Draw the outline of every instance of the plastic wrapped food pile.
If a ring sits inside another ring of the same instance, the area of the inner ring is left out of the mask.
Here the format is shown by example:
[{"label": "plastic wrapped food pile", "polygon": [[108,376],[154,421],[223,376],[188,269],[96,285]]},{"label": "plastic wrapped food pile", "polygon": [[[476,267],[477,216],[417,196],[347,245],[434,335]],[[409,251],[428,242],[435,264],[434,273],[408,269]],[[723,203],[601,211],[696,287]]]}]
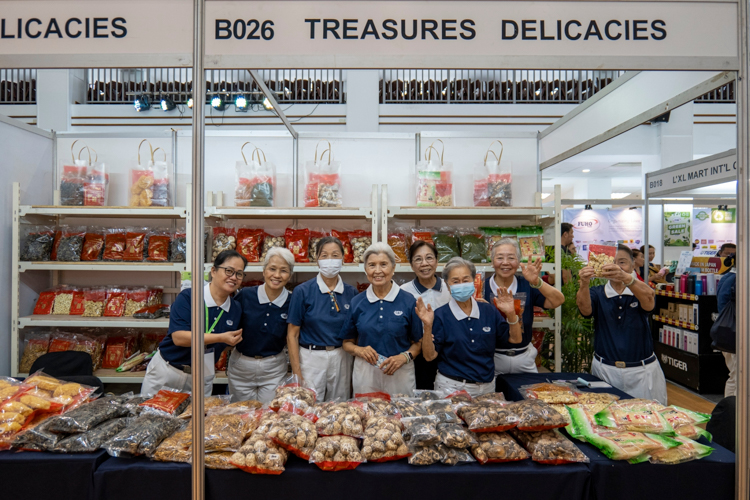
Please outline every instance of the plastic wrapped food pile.
[{"label": "plastic wrapped food pile", "polygon": [[402,424],[398,419],[390,417],[382,417],[373,417],[368,420],[361,451],[365,459],[372,462],[382,462],[401,459],[409,456],[409,450],[402,434]]},{"label": "plastic wrapped food pile", "polygon": [[350,470],[355,468],[365,461],[358,445],[358,441],[351,436],[338,436],[320,437],[316,442],[315,447],[309,458],[309,462],[315,464],[321,469],[327,471]]},{"label": "plastic wrapped food pile", "polygon": [[315,426],[310,420],[295,414],[284,414],[287,412],[280,412],[281,418],[273,424],[267,434],[267,436],[280,446],[284,448],[301,458],[308,460],[317,440],[318,436]]},{"label": "plastic wrapped food pile", "polygon": [[555,429],[538,432],[525,432],[514,429],[509,432],[515,439],[519,441],[530,454],[533,461],[542,463],[555,465],[569,463],[583,462],[588,463],[589,459],[569,440],[561,434],[559,430]]},{"label": "plastic wrapped food pile", "polygon": [[154,453],[161,442],[185,425],[184,421],[173,417],[152,413],[154,414],[143,414],[138,417],[129,425],[106,442],[102,447],[113,457],[145,455],[150,456]]},{"label": "plastic wrapped food pile", "polygon": [[320,406],[316,423],[316,427],[317,431],[320,436],[327,436],[342,435],[360,438],[364,436],[364,427],[363,420],[365,417],[365,412],[361,406],[346,402],[341,403],[327,403]]},{"label": "plastic wrapped food pile", "polygon": [[478,434],[477,439],[478,443],[471,446],[471,452],[478,462],[482,464],[501,462],[507,462],[523,460],[530,458],[528,453],[506,433],[489,432]]}]

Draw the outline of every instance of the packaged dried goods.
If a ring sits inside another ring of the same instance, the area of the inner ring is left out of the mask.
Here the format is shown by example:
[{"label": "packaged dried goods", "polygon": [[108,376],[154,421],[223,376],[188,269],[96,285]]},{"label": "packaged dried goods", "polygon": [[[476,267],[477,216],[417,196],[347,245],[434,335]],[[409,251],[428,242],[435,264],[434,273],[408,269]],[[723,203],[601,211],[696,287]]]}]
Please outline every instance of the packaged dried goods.
[{"label": "packaged dried goods", "polygon": [[166,335],[166,333],[162,331],[147,331],[143,332],[140,338],[140,346],[139,350],[142,352],[150,353],[155,351],[159,345]]},{"label": "packaged dried goods", "polygon": [[123,456],[152,455],[160,443],[175,432],[181,429],[185,422],[169,416],[152,413],[143,413],[117,434],[108,440],[102,447],[110,456],[117,457]]},{"label": "packaged dried goods", "polygon": [[53,309],[56,295],[57,295],[57,288],[49,290],[43,291],[39,296],[35,305],[33,312],[34,315],[47,315],[52,314]]},{"label": "packaged dried goods", "polygon": [[186,409],[190,402],[190,394],[185,392],[181,392],[174,390],[166,389],[162,389],[150,399],[139,404],[143,408],[143,412],[151,412],[175,417],[180,415]]},{"label": "packaged dried goods", "polygon": [[411,446],[427,446],[434,445],[440,442],[440,435],[437,430],[438,419],[433,414],[425,417],[416,417],[402,418],[401,422],[404,427],[402,434],[406,442]]},{"label": "packaged dried goods", "polygon": [[517,237],[522,256],[522,262],[530,262],[534,261],[538,258],[545,258],[545,250],[543,236],[543,231],[541,227],[531,226],[524,226],[518,230]]},{"label": "packaged dried goods", "polygon": [[108,317],[119,317],[123,316],[127,299],[127,289],[113,288],[108,290],[107,294],[107,298],[104,310],[103,316]]},{"label": "packaged dried goods", "polygon": [[152,230],[148,235],[148,243],[146,260],[150,262],[168,262],[170,259],[170,252],[171,238],[169,230],[165,229]]},{"label": "packaged dried goods", "polygon": [[103,255],[105,238],[105,230],[94,228],[88,228],[84,237],[80,261],[100,261],[103,259]]},{"label": "packaged dried goods", "polygon": [[[204,399],[204,414],[207,414],[210,409],[224,407],[229,404],[230,396],[226,395],[222,395],[220,396],[209,396]],[[187,407],[178,417],[178,418],[186,420],[192,418],[193,414],[192,398]],[[257,409],[257,407],[251,404],[246,405],[251,409]]]},{"label": "packaged dried goods", "polygon": [[[294,256],[295,262],[301,263],[305,263],[309,262],[308,252],[309,248],[310,231],[306,228],[299,229],[287,228],[285,232],[285,243],[286,247]],[[264,255],[266,252],[264,248]]]},{"label": "packaged dried goods", "polygon": [[584,392],[579,391],[577,395],[581,408],[592,414],[596,414],[605,409],[614,402],[620,399],[617,395],[606,393]]},{"label": "packaged dried goods", "polygon": [[622,400],[614,403],[604,410],[598,413],[594,417],[596,424],[605,427],[618,429],[623,431],[646,432],[660,434],[674,435],[673,427],[660,411],[665,408],[658,403],[646,400]]},{"label": "packaged dried goods", "polygon": [[217,256],[222,252],[228,250],[236,250],[236,229],[232,227],[227,227],[219,226],[213,228],[212,253],[210,262],[214,262]]},{"label": "packaged dried goods", "polygon": [[[11,447],[18,450],[35,451],[48,451],[55,447],[62,435],[50,431],[50,425],[55,423],[59,416],[50,416],[49,418],[45,418],[39,423],[34,426],[34,423],[30,424],[13,438]],[[25,421],[22,417],[21,422]],[[7,413],[1,415],[7,415]]]},{"label": "packaged dried goods", "polygon": [[460,250],[454,229],[448,227],[439,229],[438,233],[433,235],[433,242],[438,252],[438,263],[447,263],[451,258],[460,256]]},{"label": "packaged dried goods", "polygon": [[[86,177],[88,167],[91,163],[90,150],[85,146],[79,150],[77,159],[73,148],[78,141],[74,141],[71,145],[71,164],[67,165],[63,165],[63,170],[61,175],[60,190],[60,204],[66,206],[84,206],[84,184]],[[80,158],[84,148],[88,150],[88,160]]]},{"label": "packaged dried goods", "polygon": [[485,401],[473,401],[472,403],[462,406],[458,410],[459,414],[470,430],[480,433],[487,432],[502,432],[517,426],[519,420],[513,409],[512,404],[502,404],[497,402]]},{"label": "packaged dried goods", "polygon": [[388,236],[387,242],[393,251],[396,258],[396,263],[404,264],[409,263],[407,252],[408,251],[406,239],[406,235],[403,233],[389,233]]},{"label": "packaged dried goods", "polygon": [[114,229],[109,231],[105,235],[105,239],[103,257],[104,261],[124,261],[126,242],[126,232],[122,230]]},{"label": "packaged dried goods", "polygon": [[480,227],[479,229],[484,235],[487,254],[488,262],[492,262],[492,250],[495,244],[499,242],[503,237],[503,228],[493,227]]},{"label": "packaged dried goods", "polygon": [[[222,470],[226,470],[237,469],[237,467],[231,463],[231,459],[235,452],[219,451],[217,452],[212,452],[204,454],[204,459],[205,467],[209,469]],[[192,463],[192,455],[191,457],[190,463]]]},{"label": "packaged dried goods", "polygon": [[149,230],[146,228],[132,228],[126,232],[125,247],[125,251],[123,259],[125,261],[140,262],[144,260],[144,256],[146,245],[146,237]]},{"label": "packaged dried goods", "polygon": [[265,234],[264,229],[246,228],[238,228],[237,231],[236,250],[249,262],[260,262],[261,251]]},{"label": "packaged dried goods", "polygon": [[109,175],[106,171],[106,167],[104,163],[99,162],[92,166],[86,177],[84,183],[84,206],[97,206],[101,207],[107,205],[109,185]]},{"label": "packaged dried goods", "polygon": [[575,390],[571,385],[563,383],[541,383],[520,387],[521,393],[526,399],[535,399],[547,403],[570,404],[578,402],[578,397]]},{"label": "packaged dried goods", "polygon": [[416,446],[409,444],[409,451],[410,455],[407,462],[411,465],[430,465],[441,461],[442,455],[440,452],[440,445],[436,444],[425,446]]},{"label": "packaged dried goods", "polygon": [[276,475],[280,474],[285,470],[284,466],[288,457],[288,452],[266,436],[271,427],[282,418],[277,413],[270,413],[263,416],[258,427],[244,443],[240,449],[230,457],[230,462],[237,467],[244,471],[257,474],[267,474]]},{"label": "packaged dried goods", "polygon": [[57,250],[61,241],[63,232],[65,228],[62,227],[55,228],[54,236],[53,245],[50,257],[50,260],[57,261]]},{"label": "packaged dried goods", "polygon": [[129,205],[133,207],[147,207],[152,205],[152,200],[154,196],[153,188],[154,182],[154,173],[153,169],[154,159],[154,150],[149,142],[149,156],[145,159],[145,163],[141,162],[140,150],[143,143],[148,141],[144,139],[139,143],[137,155],[137,164],[136,168],[131,168],[130,173]]},{"label": "packaged dried goods", "polygon": [[658,464],[673,465],[703,458],[710,455],[715,449],[682,436],[678,436],[673,439],[680,442],[682,445],[666,450],[659,450],[645,454],[630,460],[631,463],[638,463],[648,461],[653,464]]},{"label": "packaged dried goods", "polygon": [[76,334],[76,343],[72,350],[80,352],[85,352],[91,356],[92,360],[92,368],[95,372],[101,365],[104,348],[106,341],[106,336],[100,335],[90,336],[92,335]]},{"label": "packaged dried goods", "polygon": [[189,426],[186,428],[176,432],[162,441],[156,449],[151,457],[153,460],[165,462],[172,462],[189,463],[191,459],[192,434],[192,430]]},{"label": "packaged dried goods", "polygon": [[310,262],[317,262],[317,258],[318,246],[319,242],[325,237],[329,235],[325,230],[311,230],[310,232],[309,249],[308,253]]},{"label": "packaged dried goods", "polygon": [[657,411],[670,423],[678,434],[685,435],[679,430],[682,426],[697,424],[703,424],[709,422],[711,418],[711,414],[703,413],[690,410],[673,405],[667,407]]},{"label": "packaged dried goods", "polygon": [[309,458],[309,462],[317,465],[321,470],[328,471],[351,470],[355,468],[360,464],[366,461],[359,449],[357,440],[352,437],[337,435],[317,439],[314,449]]},{"label": "packaged dried goods", "polygon": [[[31,332],[24,335],[23,353],[19,365],[19,372],[24,373],[28,373],[34,363],[39,357],[48,352],[50,341],[50,333],[41,333]],[[11,392],[10,388],[16,385],[5,386],[0,383],[0,401],[7,399],[4,395]]]},{"label": "packaged dried goods", "polygon": [[576,445],[562,435],[558,429],[554,429],[537,432],[525,432],[514,429],[508,432],[531,454],[532,460],[540,463],[556,465],[570,463],[589,463],[588,457],[580,451]]},{"label": "packaged dried goods", "polygon": [[132,288],[128,289],[126,297],[125,307],[123,312],[123,316],[132,316],[137,311],[148,306],[148,299],[149,293],[147,288],[143,287],[138,288]]},{"label": "packaged dried goods", "polygon": [[460,230],[458,237],[461,257],[474,263],[485,263],[489,262],[487,255],[487,250],[484,236],[480,233],[467,229]]},{"label": "packaged dried goods", "polygon": [[256,411],[248,407],[220,407],[210,409],[205,419],[204,438],[204,448],[206,452],[223,451],[238,451],[244,441],[257,427],[258,421]]},{"label": "packaged dried goods", "polygon": [[242,162],[236,162],[236,178],[235,205],[239,207],[255,206],[264,207],[274,207],[274,194],[276,183],[275,166],[268,162],[262,150],[255,148],[252,152],[249,164],[243,152],[244,147],[251,143],[246,142],[241,148]]},{"label": "packaged dried goods", "polygon": [[[455,206],[455,201],[453,195],[452,170],[453,166],[450,162],[447,163],[443,161],[444,154],[444,148],[439,153],[432,143],[425,151],[425,160],[417,163],[417,189],[416,196],[417,206],[426,206],[449,207]],[[432,152],[436,153],[435,158],[432,157]]]},{"label": "packaged dried goods", "polygon": [[272,234],[266,233],[264,239],[263,244],[263,248],[261,256],[261,261],[265,261],[266,255],[268,251],[272,248],[276,247],[281,248],[285,248],[286,244],[284,234]]},{"label": "packaged dried goods", "polygon": [[300,415],[307,413],[314,405],[316,400],[316,395],[314,389],[301,386],[299,377],[292,375],[284,380],[280,386],[276,388],[274,398],[268,406],[275,411],[283,411]]},{"label": "packaged dried goods", "polygon": [[[474,166],[474,206],[482,206],[505,207],[512,206],[512,174],[512,163],[508,160],[502,161],[504,147],[501,141],[497,140],[492,142],[485,155],[484,160]],[[496,152],[493,148],[495,143],[500,144],[500,151]]]},{"label": "packaged dried goods", "polygon": [[280,446],[286,449],[297,456],[305,460],[309,460],[318,436],[315,425],[312,421],[304,417],[294,414],[284,414],[283,417],[276,421],[271,427],[267,434],[267,436]]},{"label": "packaged dried goods", "polygon": [[403,418],[422,416],[427,416],[428,414],[426,409],[422,405],[422,400],[415,398],[400,398],[393,401]]},{"label": "packaged dried goods", "polygon": [[330,402],[317,406],[317,412],[316,429],[319,436],[332,436],[341,435],[362,438],[364,434],[364,426],[363,421],[365,417],[365,412],[361,406],[346,402]]},{"label": "packaged dried goods", "polygon": [[374,462],[383,462],[401,459],[409,456],[409,450],[402,433],[403,426],[398,419],[391,417],[382,417],[372,417],[367,421],[364,438],[361,449],[363,456],[367,461]]},{"label": "packaged dried goods", "polygon": [[590,245],[589,248],[588,263],[596,272],[595,277],[604,277],[604,272],[603,267],[607,265],[614,264],[617,252],[617,246],[603,245]]},{"label": "packaged dried goods", "polygon": [[170,306],[163,304],[156,305],[150,306],[136,310],[133,314],[133,318],[138,319],[156,319],[164,317],[168,318],[170,314]]},{"label": "packaged dried goods", "polygon": [[[151,206],[160,207],[167,207],[172,205],[170,185],[170,177],[171,165],[167,160],[166,151],[159,147],[154,149],[154,156],[152,159],[152,167],[154,180],[151,188],[152,192]],[[163,158],[160,161],[157,152],[161,150],[163,154]]]},{"label": "packaged dried goods", "polygon": [[458,416],[455,412],[452,402],[449,400],[432,400],[428,401],[424,401],[423,405],[428,415],[434,415],[440,423],[456,423],[460,422]]},{"label": "packaged dried goods", "polygon": [[93,452],[100,448],[103,444],[115,435],[123,430],[133,420],[128,417],[120,417],[111,419],[100,424],[88,431],[83,433],[70,435],[58,441],[53,450],[54,451],[69,453],[88,453]]},{"label": "packaged dried goods", "polygon": [[186,256],[187,249],[186,232],[179,230],[175,232],[173,239],[171,239],[170,248],[171,262],[186,262]]},{"label": "packaged dried goods", "polygon": [[102,368],[109,369],[115,369],[121,365],[123,361],[131,356],[137,351],[138,336],[137,332],[126,332],[125,334],[108,337],[104,353],[104,358],[102,364]]},{"label": "packaged dried goods", "polygon": [[350,243],[352,250],[352,263],[364,263],[363,257],[365,252],[372,242],[371,232],[360,230],[355,230],[348,233]]},{"label": "packaged dried goods", "polygon": [[334,229],[331,231],[331,235],[336,238],[339,239],[342,244],[344,250],[343,261],[345,263],[353,263],[353,254],[351,244],[348,236],[348,232]]},{"label": "packaged dried goods", "polygon": [[482,395],[473,397],[471,402],[482,402],[486,401],[493,402],[502,402],[506,401],[504,394],[500,392],[492,392],[494,393],[489,393]]},{"label": "packaged dried goods", "polygon": [[516,428],[520,431],[543,431],[563,427],[567,425],[567,420],[558,412],[548,404],[537,400],[526,400],[511,404],[518,418],[518,422]]},{"label": "packaged dried goods", "polygon": [[67,286],[61,286],[57,288],[55,295],[52,312],[53,315],[70,315],[70,311],[73,302],[74,292],[78,292],[78,288]]},{"label": "packaged dried goods", "polygon": [[[341,165],[339,161],[334,161],[331,146],[329,142],[327,147],[318,158],[318,143],[315,150],[315,155],[312,161],[307,161],[305,165],[305,178],[306,180],[304,201],[305,207],[342,207],[342,198],[340,189],[341,181],[340,173],[341,171]],[[327,160],[322,159],[327,155]]]},{"label": "packaged dried goods", "polygon": [[24,225],[22,231],[22,240],[20,250],[20,261],[50,261],[51,255],[54,239],[54,228],[45,226],[32,226]]},{"label": "packaged dried goods", "polygon": [[505,432],[488,432],[475,435],[478,443],[471,446],[471,451],[473,455],[480,464],[510,462],[524,460],[531,457],[518,443]]},{"label": "packaged dried goods", "polygon": [[410,246],[414,244],[414,242],[419,241],[424,241],[434,246],[433,238],[435,231],[429,228],[412,228],[410,236]]},{"label": "packaged dried goods", "polygon": [[459,390],[451,392],[445,391],[449,393],[444,397],[447,399],[454,405],[453,407],[454,413],[458,404],[469,403],[473,400],[471,396],[466,390]]},{"label": "packaged dried goods", "polygon": [[83,405],[64,414],[57,417],[54,421],[47,425],[48,431],[67,434],[87,432],[103,422],[115,418],[127,416],[130,410],[106,398],[102,398]]},{"label": "packaged dried goods", "polygon": [[437,430],[440,438],[440,442],[444,445],[451,448],[467,448],[476,442],[476,440],[473,433],[469,431],[459,424],[447,423],[441,423],[437,425]]},{"label": "packaged dried goods", "polygon": [[355,399],[352,403],[361,405],[366,415],[366,419],[379,416],[394,417],[401,417],[398,407],[391,401],[389,393],[376,392],[374,393],[362,393],[355,394]]},{"label": "packaged dried goods", "polygon": [[86,227],[66,227],[63,231],[61,238],[60,238],[56,256],[58,261],[65,262],[76,262],[81,260],[81,254],[83,246],[83,242],[86,231]]},{"label": "packaged dried goods", "polygon": [[51,336],[48,352],[64,352],[73,350],[77,342],[76,335],[71,333],[59,331],[55,331]]},{"label": "packaged dried goods", "polygon": [[441,463],[448,465],[457,465],[461,463],[471,463],[476,461],[470,452],[469,452],[464,448],[452,448],[442,444],[438,446],[438,450],[441,455]]}]

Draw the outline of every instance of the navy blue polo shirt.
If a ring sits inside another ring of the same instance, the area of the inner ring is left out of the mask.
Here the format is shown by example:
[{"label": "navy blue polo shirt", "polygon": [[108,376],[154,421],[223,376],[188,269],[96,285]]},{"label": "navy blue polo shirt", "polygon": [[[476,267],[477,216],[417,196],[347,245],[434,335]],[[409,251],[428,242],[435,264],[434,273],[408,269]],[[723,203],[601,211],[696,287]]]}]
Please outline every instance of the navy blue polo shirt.
[{"label": "navy blue polo shirt", "polygon": [[[515,293],[526,293],[526,299],[522,316],[523,332],[523,341],[519,344],[511,344],[507,342],[498,343],[497,349],[518,349],[526,347],[532,340],[534,316],[534,306],[543,307],[547,298],[537,289],[532,288],[527,280],[521,276],[516,276],[517,284],[517,288]],[[492,292],[491,281],[494,280],[494,274],[485,280],[484,293],[485,299],[494,306],[493,299],[496,295]]]},{"label": "navy blue polo shirt", "polygon": [[388,357],[394,356],[408,350],[413,342],[417,342],[422,338],[423,330],[422,322],[415,312],[416,300],[411,294],[400,289],[396,284],[392,283],[391,290],[383,300],[377,297],[370,286],[365,293],[358,294],[352,301],[350,316],[342,331],[342,339],[357,339],[357,346],[371,346],[378,354]]},{"label": "navy blue polo shirt", "polygon": [[472,298],[473,308],[471,314],[467,317],[453,299],[449,303],[436,310],[432,329],[435,349],[438,353],[438,369],[441,374],[481,383],[491,382],[495,376],[494,354],[496,345],[509,340],[509,326],[494,305],[474,301]]},{"label": "navy blue polo shirt", "polygon": [[617,294],[609,283],[605,285],[590,288],[592,314],[588,317],[593,316],[595,332],[594,341],[594,352],[608,361],[638,362],[649,357],[653,354],[653,342],[648,321],[649,312],[642,309],[639,301],[627,287],[621,296]]},{"label": "navy blue polo shirt", "polygon": [[350,312],[350,305],[352,300],[357,294],[356,288],[343,282],[340,277],[334,292],[335,302],[331,297],[328,289],[319,276],[296,287],[290,303],[287,322],[300,328],[300,334],[299,341],[300,345],[333,346],[342,346],[341,332]]},{"label": "navy blue polo shirt", "polygon": [[[175,345],[172,339],[172,333],[176,331],[190,331],[192,323],[191,318],[191,301],[192,287],[179,293],[171,306],[168,333],[159,346],[159,350],[164,360],[173,366],[179,368],[184,365],[191,365],[191,347],[184,347]],[[224,311],[214,329],[212,333],[223,333],[239,329],[242,312],[239,304],[230,297],[229,302],[229,311]],[[208,310],[209,329],[212,326],[223,309],[217,306],[210,306],[214,299],[210,299]],[[209,344],[206,349],[213,349],[216,361],[218,361],[226,345],[222,343]]]},{"label": "navy blue polo shirt", "polygon": [[264,285],[242,289],[235,298],[242,310],[242,317],[240,323],[243,330],[243,339],[236,347],[241,354],[251,357],[260,356],[266,357],[279,354],[286,345],[288,312],[291,299],[291,294],[285,289],[272,303],[268,298]]},{"label": "navy blue polo shirt", "polygon": [[717,290],[717,300],[718,310],[720,313],[726,304],[735,300],[735,293],[736,273],[731,273],[721,276]]}]

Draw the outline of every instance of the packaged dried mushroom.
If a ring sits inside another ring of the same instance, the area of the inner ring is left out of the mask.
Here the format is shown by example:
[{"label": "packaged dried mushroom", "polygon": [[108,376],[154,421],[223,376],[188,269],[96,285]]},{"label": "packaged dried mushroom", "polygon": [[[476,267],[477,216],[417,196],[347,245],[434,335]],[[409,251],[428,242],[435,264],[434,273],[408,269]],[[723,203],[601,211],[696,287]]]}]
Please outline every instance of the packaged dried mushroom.
[{"label": "packaged dried mushroom", "polygon": [[229,458],[231,463],[242,470],[250,473],[279,475],[285,470],[284,466],[288,457],[286,450],[267,437],[267,433],[274,424],[283,418],[278,414],[271,412],[264,414],[260,421],[259,426],[243,444],[241,448]]},{"label": "packaged dried mushroom", "polygon": [[477,434],[477,439],[478,443],[471,446],[471,452],[480,464],[508,462],[522,460],[530,458],[529,454],[515,441],[508,434],[504,432],[497,433],[493,432]]},{"label": "packaged dried mushroom", "polygon": [[364,263],[363,258],[365,251],[372,243],[371,232],[367,232],[362,230],[348,232],[348,236],[352,250],[353,259],[353,263]]},{"label": "packaged dried mushroom", "polygon": [[423,406],[428,414],[436,416],[439,422],[444,423],[456,423],[460,422],[458,417],[453,408],[453,404],[450,400],[445,399],[441,400],[423,401]]},{"label": "packaged dried mushroom", "polygon": [[314,389],[301,386],[299,377],[292,375],[282,381],[282,383],[275,391],[275,397],[268,406],[275,411],[281,410],[299,415],[303,415],[309,412],[314,405],[316,400],[316,395]]},{"label": "packaged dried mushroom", "polygon": [[364,434],[364,427],[363,420],[365,417],[365,412],[360,405],[344,402],[331,402],[322,404],[317,407],[317,414],[316,429],[319,436],[332,436],[341,435],[362,438]]},{"label": "packaged dried mushroom", "polygon": [[463,406],[458,410],[461,417],[468,426],[469,429],[475,432],[502,432],[507,430],[516,426],[518,422],[518,417],[509,405],[485,401],[481,402],[474,402]]},{"label": "packaged dried mushroom", "polygon": [[404,427],[403,436],[409,446],[428,446],[436,444],[440,442],[440,436],[437,430],[438,418],[433,415],[425,417],[419,417],[403,418],[402,423]]},{"label": "packaged dried mushroom", "polygon": [[236,451],[241,447],[242,443],[252,432],[257,427],[259,415],[254,410],[244,407],[223,408],[218,407],[210,410],[205,420],[204,439],[204,448],[206,452],[221,451]]},{"label": "packaged dried mushroom", "polygon": [[442,458],[442,454],[440,452],[440,445],[436,444],[425,446],[414,446],[410,444],[409,447],[409,451],[410,455],[407,462],[411,465],[429,465],[440,462]]},{"label": "packaged dried mushroom", "polygon": [[517,429],[521,431],[542,431],[567,426],[567,421],[562,415],[549,405],[537,400],[526,400],[511,404],[518,417]]},{"label": "packaged dried mushroom", "polygon": [[438,450],[441,455],[441,463],[448,465],[457,465],[460,463],[471,463],[476,461],[472,455],[465,448],[453,448],[440,444]]},{"label": "packaged dried mushroom", "polygon": [[315,464],[322,470],[329,471],[350,470],[355,468],[361,463],[366,462],[359,449],[357,440],[348,436],[329,436],[319,438],[316,442],[315,448],[310,456],[309,462]]},{"label": "packaged dried mushroom", "polygon": [[540,463],[556,465],[570,463],[589,463],[588,457],[580,451],[576,445],[562,435],[562,433],[557,429],[548,430],[539,432],[525,432],[515,429],[510,431],[511,435],[521,443],[527,451],[531,453],[532,460]]},{"label": "packaged dried mushroom", "polygon": [[129,414],[129,410],[125,407],[106,397],[104,397],[67,412],[48,425],[48,429],[52,432],[71,434],[69,433],[79,433],[88,431],[101,423],[114,418],[126,416]]},{"label": "packaged dried mushroom", "polygon": [[231,227],[220,227],[213,227],[212,253],[210,262],[214,262],[217,256],[222,252],[226,250],[236,250],[236,229]]},{"label": "packaged dried mushroom", "polygon": [[20,251],[20,261],[50,261],[51,255],[54,239],[54,228],[45,226],[30,226],[24,225],[22,231],[23,234]]},{"label": "packaged dried mushroom", "polygon": [[601,245],[590,245],[589,248],[588,265],[592,267],[596,272],[595,277],[603,277],[604,273],[603,267],[610,264],[614,264],[617,252],[617,246]]},{"label": "packaged dried mushroom", "polygon": [[312,161],[307,161],[305,165],[305,173],[306,181],[304,199],[305,207],[342,207],[342,200],[340,190],[340,176],[341,166],[339,161],[333,161],[330,143],[328,148],[322,151],[319,157],[317,153],[318,149],[316,144],[315,156]]},{"label": "packaged dried mushroom", "polygon": [[112,437],[121,431],[132,422],[132,418],[128,417],[121,417],[112,419],[102,423],[90,430],[86,432],[78,434],[73,434],[62,439],[54,446],[53,451],[69,453],[88,453],[96,451],[107,441]]},{"label": "packaged dried mushroom", "polygon": [[402,424],[398,419],[391,417],[382,417],[371,417],[367,422],[367,426],[365,430],[365,436],[362,445],[362,453],[365,459],[372,462],[383,462],[401,459],[409,456],[409,450],[402,434]]},{"label": "packaged dried mushroom", "polygon": [[265,261],[266,253],[272,248],[276,247],[281,248],[285,248],[286,244],[284,234],[272,234],[266,233],[264,239],[263,244],[263,248],[261,256],[261,262]]},{"label": "packaged dried mushroom", "polygon": [[476,443],[476,439],[473,433],[469,431],[459,424],[445,423],[437,424],[437,431],[439,435],[441,443],[450,448],[467,448]]},{"label": "packaged dried mushroom", "polygon": [[309,460],[310,454],[313,450],[318,436],[315,426],[311,421],[298,415],[283,412],[279,414],[281,418],[273,424],[267,434],[267,436],[280,446],[286,449],[302,459]]},{"label": "packaged dried mushroom", "polygon": [[415,398],[402,398],[400,399],[395,399],[393,402],[397,407],[399,411],[404,418],[422,416],[427,416],[428,414],[426,409],[422,405],[422,400]]},{"label": "packaged dried mushroom", "polygon": [[376,416],[402,417],[397,407],[390,399],[390,395],[386,393],[377,392],[375,393],[371,393],[355,394],[355,399],[352,403],[361,405],[366,414],[367,419]]}]

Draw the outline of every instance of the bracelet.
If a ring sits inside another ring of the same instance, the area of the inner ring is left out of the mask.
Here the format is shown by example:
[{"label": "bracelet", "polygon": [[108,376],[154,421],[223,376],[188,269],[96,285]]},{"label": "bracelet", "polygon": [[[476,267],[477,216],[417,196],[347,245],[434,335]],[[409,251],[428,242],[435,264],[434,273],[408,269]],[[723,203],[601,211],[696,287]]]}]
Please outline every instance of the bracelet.
[{"label": "bracelet", "polygon": [[515,322],[511,322],[506,320],[506,322],[510,325],[517,325],[520,320],[520,315],[517,315],[517,318]]},{"label": "bracelet", "polygon": [[539,289],[543,286],[544,282],[540,276],[538,279],[538,284],[536,285],[532,284],[529,282],[530,287],[535,289]]},{"label": "bracelet", "polygon": [[631,281],[627,284],[624,286],[629,287],[635,283],[636,279],[636,277],[631,275]]},{"label": "bracelet", "polygon": [[406,352],[405,352],[400,353],[406,358],[406,364],[408,364],[412,361],[411,360],[409,356]]}]

